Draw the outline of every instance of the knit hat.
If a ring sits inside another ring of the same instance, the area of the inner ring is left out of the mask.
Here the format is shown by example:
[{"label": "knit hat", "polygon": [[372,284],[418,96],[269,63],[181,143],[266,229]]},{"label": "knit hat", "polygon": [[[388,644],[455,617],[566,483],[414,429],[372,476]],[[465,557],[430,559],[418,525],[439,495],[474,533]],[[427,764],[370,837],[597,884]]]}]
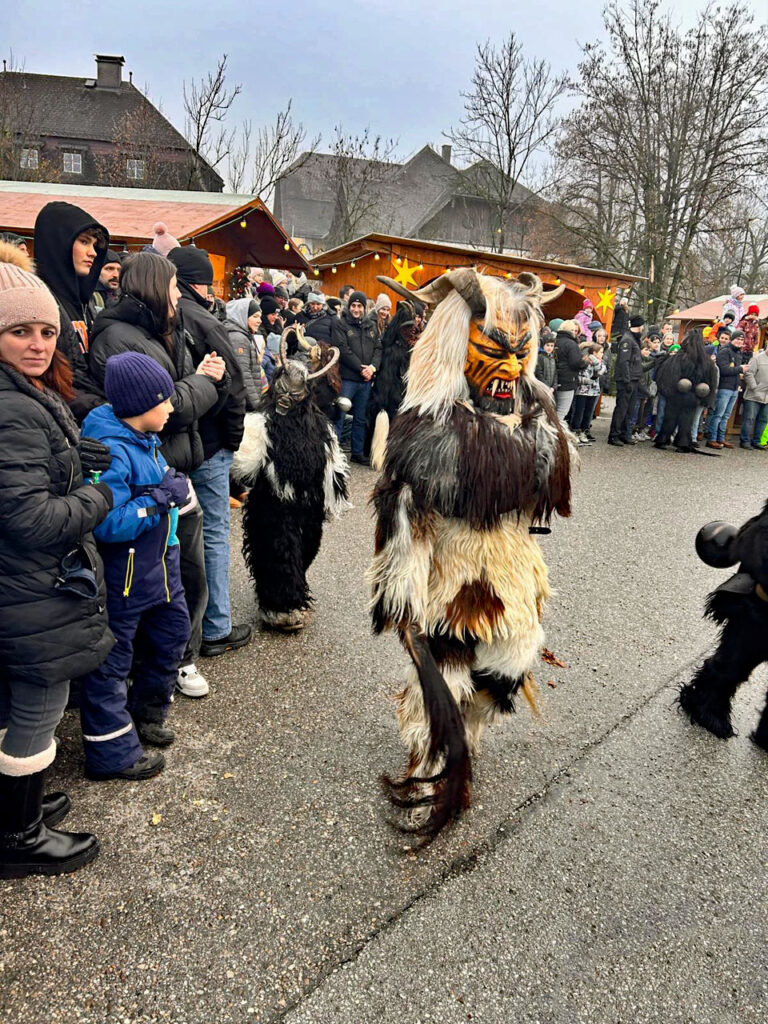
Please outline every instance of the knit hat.
[{"label": "knit hat", "polygon": [[643,316],[639,314],[636,314],[631,317],[629,322],[629,326],[634,328],[641,327],[645,326],[645,320]]},{"label": "knit hat", "polygon": [[580,334],[580,326],[574,319],[568,319],[561,322],[557,330],[560,331],[564,331],[573,334],[575,338]]},{"label": "knit hat", "polygon": [[274,286],[274,293],[276,298],[280,298],[286,301],[290,298],[287,291],[282,285]]},{"label": "knit hat", "polygon": [[742,329],[737,329],[732,332],[731,336],[731,340],[737,339],[741,339],[745,338],[745,333]]},{"label": "knit hat", "polygon": [[259,297],[270,296],[274,295],[275,290],[273,285],[269,282],[263,281],[258,285],[257,292]]},{"label": "knit hat", "polygon": [[757,304],[753,304],[748,307],[747,311],[747,315],[754,315],[759,316],[760,314],[759,306]]},{"label": "knit hat", "polygon": [[178,280],[190,285],[212,285],[214,277],[213,267],[206,250],[200,249],[193,245],[177,247],[170,251],[167,258],[176,266]]},{"label": "knit hat", "polygon": [[255,299],[251,299],[249,303],[247,313],[247,317],[251,317],[253,315],[257,312],[260,312],[260,307],[259,303]]},{"label": "knit hat", "polygon": [[558,331],[563,323],[564,322],[562,318],[554,318],[550,320],[548,325],[551,331],[556,332]]},{"label": "knit hat", "polygon": [[731,286],[730,291],[731,297],[735,299],[737,296],[745,294],[745,290],[740,286],[736,284]]},{"label": "knit hat", "polygon": [[586,298],[585,298],[583,302],[583,309],[593,309],[594,305],[590,299]]},{"label": "knit hat", "polygon": [[279,311],[280,307],[272,295],[265,295],[261,300],[260,304],[262,313],[265,316]]},{"label": "knit hat", "polygon": [[354,302],[358,302],[362,304],[365,309],[367,302],[367,298],[365,294],[361,291],[356,290],[351,292],[348,298],[347,303],[348,306]]},{"label": "knit hat", "polygon": [[171,250],[179,247],[179,242],[168,230],[166,226],[163,222],[157,222],[153,227],[153,231],[154,235],[152,245],[156,252],[167,257]]},{"label": "knit hat", "polygon": [[391,310],[392,306],[391,299],[384,293],[380,293],[376,299],[374,308],[377,313],[383,309]]},{"label": "knit hat", "polygon": [[17,245],[7,242],[0,242],[0,332],[25,323],[46,323],[60,330],[60,318],[58,305],[52,294],[43,281],[32,273],[33,262]]},{"label": "knit hat", "polygon": [[106,363],[104,383],[104,390],[116,416],[121,419],[140,415],[155,407],[170,397],[174,392],[174,383],[168,372],[152,358],[139,352],[129,351],[110,356]]},{"label": "knit hat", "polygon": [[105,265],[112,263],[120,264],[121,262],[120,254],[114,250],[108,248],[104,264]]},{"label": "knit hat", "polygon": [[324,305],[326,301],[325,295],[321,293],[315,292],[310,292],[307,297],[307,303],[319,303]]}]

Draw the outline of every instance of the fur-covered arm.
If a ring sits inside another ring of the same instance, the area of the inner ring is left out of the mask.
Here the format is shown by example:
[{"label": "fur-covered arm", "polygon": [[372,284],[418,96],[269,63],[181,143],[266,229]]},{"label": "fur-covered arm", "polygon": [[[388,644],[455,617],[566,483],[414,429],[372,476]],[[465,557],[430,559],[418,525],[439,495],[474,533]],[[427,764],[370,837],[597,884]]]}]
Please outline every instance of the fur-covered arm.
[{"label": "fur-covered arm", "polygon": [[268,460],[270,444],[267,432],[267,422],[265,414],[261,412],[254,412],[246,415],[244,419],[244,431],[241,444],[234,456],[231,472],[233,478],[245,484],[253,483],[264,468]]},{"label": "fur-covered arm", "polygon": [[371,587],[371,612],[374,631],[380,633],[389,629],[401,629],[412,625],[422,632],[426,627],[429,581],[433,544],[428,524],[415,508],[411,488],[401,481],[396,481],[385,472],[377,484],[372,500],[376,513],[375,552],[368,576]]},{"label": "fur-covered arm", "polygon": [[341,511],[351,507],[348,497],[349,465],[346,458],[339,445],[335,430],[329,423],[326,444],[327,457],[324,480],[325,518],[329,519],[338,516]]}]

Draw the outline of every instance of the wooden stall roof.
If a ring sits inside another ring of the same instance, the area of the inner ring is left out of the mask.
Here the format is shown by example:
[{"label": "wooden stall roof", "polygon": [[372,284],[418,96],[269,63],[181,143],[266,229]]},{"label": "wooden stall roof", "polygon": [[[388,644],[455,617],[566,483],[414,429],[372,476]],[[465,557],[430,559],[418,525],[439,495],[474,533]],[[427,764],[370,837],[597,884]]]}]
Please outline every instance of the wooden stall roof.
[{"label": "wooden stall roof", "polygon": [[[230,258],[234,264],[254,264],[300,272],[310,270],[305,258],[259,198],[255,196],[215,193],[67,185],[38,182],[0,181],[0,229],[32,237],[36,216],[41,208],[51,201],[67,201],[80,205],[109,230],[112,239],[129,245],[146,244],[152,241],[154,224],[161,220],[181,244],[198,238],[202,247],[206,247],[204,239],[216,232],[236,226],[237,231],[226,231]],[[240,228],[240,221],[245,221],[246,227]]]},{"label": "wooden stall roof", "polygon": [[[730,294],[716,297],[681,311],[675,311],[667,315],[665,320],[676,320],[690,322],[710,322],[719,318],[724,304],[730,299]],[[768,317],[768,295],[763,294],[746,295],[743,301],[745,309],[750,305],[758,305],[760,319]]]},{"label": "wooden stall roof", "polygon": [[449,243],[371,233],[310,258],[311,265],[321,270],[349,262],[377,252],[383,255],[405,254],[406,249],[419,249],[435,253],[435,269],[444,269],[445,262],[438,258],[438,254],[444,254],[446,260],[454,266],[463,265],[496,266],[512,272],[533,269],[547,272],[551,276],[589,277],[629,285],[645,278],[623,273],[493,252],[489,250],[464,247]]}]

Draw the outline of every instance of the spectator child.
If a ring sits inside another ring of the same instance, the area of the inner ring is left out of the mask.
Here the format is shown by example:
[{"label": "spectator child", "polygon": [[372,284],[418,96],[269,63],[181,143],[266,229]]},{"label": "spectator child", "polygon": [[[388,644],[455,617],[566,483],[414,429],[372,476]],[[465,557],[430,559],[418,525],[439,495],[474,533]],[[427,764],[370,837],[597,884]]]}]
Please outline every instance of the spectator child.
[{"label": "spectator child", "polygon": [[588,362],[585,368],[581,370],[571,413],[571,430],[575,434],[580,445],[591,445],[595,440],[590,431],[594,413],[600,393],[600,378],[607,373],[603,357],[603,346],[594,341],[586,350]]},{"label": "spectator child", "polygon": [[760,328],[759,323],[759,308],[757,304],[753,304],[748,307],[747,312],[738,325],[745,335],[744,352],[745,359],[753,354],[757,348],[759,339]]},{"label": "spectator child", "polygon": [[[116,642],[103,664],[82,679],[81,711],[87,775],[96,779],[146,779],[161,771],[165,762],[162,753],[145,754],[140,741],[159,746],[169,745],[176,737],[164,724],[190,632],[190,622],[180,576],[179,546],[176,531],[178,509],[188,501],[187,477],[169,468],[160,451],[159,433],[173,411],[174,383],[167,371],[149,356],[131,351],[112,356],[106,365],[105,390],[110,403],[91,411],[86,420],[88,434],[109,447],[113,462],[103,476],[113,495],[113,508],[95,532],[104,563],[109,623]],[[139,629],[143,638],[141,658],[134,663],[134,640]],[[129,693],[127,687],[129,673],[133,680]]]},{"label": "spectator child", "polygon": [[535,376],[549,391],[553,397],[557,387],[557,364],[555,354],[555,339],[551,335],[542,341],[535,370]]}]

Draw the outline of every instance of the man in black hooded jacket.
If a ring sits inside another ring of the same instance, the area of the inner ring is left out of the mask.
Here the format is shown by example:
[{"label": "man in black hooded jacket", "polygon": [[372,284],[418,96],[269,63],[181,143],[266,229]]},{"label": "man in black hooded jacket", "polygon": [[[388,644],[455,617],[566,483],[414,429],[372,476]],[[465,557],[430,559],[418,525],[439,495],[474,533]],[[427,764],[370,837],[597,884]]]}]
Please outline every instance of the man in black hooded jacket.
[{"label": "man in black hooded jacket", "polygon": [[231,381],[229,393],[224,403],[201,417],[198,426],[204,449],[204,463],[191,474],[197,497],[203,510],[203,527],[206,573],[209,595],[203,625],[202,656],[215,656],[247,644],[252,636],[249,625],[232,625],[230,599],[230,546],[229,473],[234,453],[242,441],[246,399],[245,383],[241,367],[225,327],[210,310],[208,291],[214,280],[213,266],[206,251],[191,245],[172,249],[167,257],[177,269],[177,282],[181,295],[178,306],[178,313],[191,340],[188,344],[196,367],[208,353],[217,353],[224,361]]},{"label": "man in black hooded jacket", "polygon": [[89,337],[94,315],[89,305],[107,257],[110,233],[82,208],[65,202],[50,202],[41,209],[36,219],[34,231],[34,253],[38,276],[46,283],[56,299],[60,309],[61,329],[56,347],[67,357],[73,370],[75,397],[71,404],[73,413],[80,423],[91,409],[105,401],[103,394],[96,393],[88,374]]}]

